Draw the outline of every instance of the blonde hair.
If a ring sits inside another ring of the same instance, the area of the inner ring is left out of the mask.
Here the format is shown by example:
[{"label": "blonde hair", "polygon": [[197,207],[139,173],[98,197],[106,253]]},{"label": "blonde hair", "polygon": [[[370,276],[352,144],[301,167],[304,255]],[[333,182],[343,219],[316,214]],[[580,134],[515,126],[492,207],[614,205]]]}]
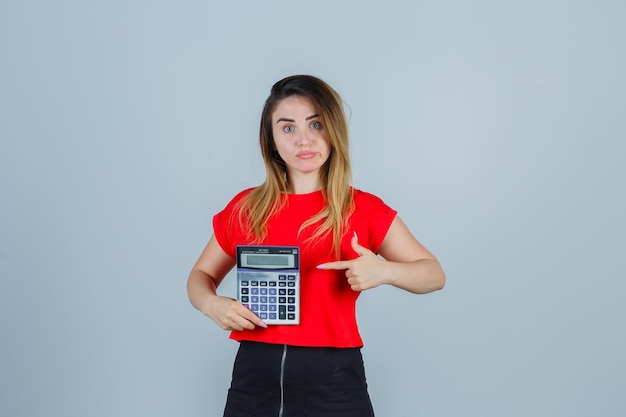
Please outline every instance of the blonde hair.
[{"label": "blonde hair", "polygon": [[304,228],[322,222],[309,240],[315,241],[332,233],[335,255],[339,254],[341,239],[345,231],[347,220],[353,209],[353,195],[351,185],[351,169],[349,151],[348,127],[341,99],[338,93],[322,80],[309,75],[295,75],[283,79],[274,84],[264,106],[260,124],[260,146],[266,170],[266,180],[243,199],[238,210],[240,222],[245,230],[249,230],[253,241],[261,241],[267,234],[266,226],[268,219],[284,207],[287,201],[288,177],[285,163],[278,153],[274,144],[272,117],[278,103],[288,97],[297,96],[306,98],[316,107],[326,128],[331,149],[328,159],[321,168],[319,174],[326,206],[300,226],[299,234]]}]

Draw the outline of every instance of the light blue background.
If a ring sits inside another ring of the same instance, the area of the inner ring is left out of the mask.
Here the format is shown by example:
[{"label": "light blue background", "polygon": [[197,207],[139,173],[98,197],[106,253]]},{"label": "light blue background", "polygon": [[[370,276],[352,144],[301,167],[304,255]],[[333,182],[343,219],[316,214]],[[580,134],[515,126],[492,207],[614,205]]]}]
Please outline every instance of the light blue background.
[{"label": "light blue background", "polygon": [[[0,416],[220,416],[237,344],[187,303],[185,288],[187,274],[211,233],[210,219],[240,189],[260,183],[264,176],[257,143],[259,112],[273,82],[294,72],[318,75],[335,87],[349,104],[355,186],[379,195],[397,210],[416,236],[440,258],[449,279],[444,292],[419,297],[388,287],[365,292],[358,305],[370,391],[378,416],[565,417],[626,415],[625,201],[626,7],[622,1],[316,1],[59,1],[4,1],[0,6]],[[230,278],[221,293],[234,294]]]}]

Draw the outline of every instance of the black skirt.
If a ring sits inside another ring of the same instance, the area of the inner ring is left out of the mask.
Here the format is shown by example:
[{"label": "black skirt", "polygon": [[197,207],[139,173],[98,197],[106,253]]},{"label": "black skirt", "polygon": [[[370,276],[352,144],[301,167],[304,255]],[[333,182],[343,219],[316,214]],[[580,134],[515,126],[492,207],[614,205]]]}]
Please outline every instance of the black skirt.
[{"label": "black skirt", "polygon": [[325,348],[278,345],[243,341],[240,345],[234,365],[231,385],[228,394],[224,417],[373,417],[374,415],[368,393],[362,357],[360,348]]}]

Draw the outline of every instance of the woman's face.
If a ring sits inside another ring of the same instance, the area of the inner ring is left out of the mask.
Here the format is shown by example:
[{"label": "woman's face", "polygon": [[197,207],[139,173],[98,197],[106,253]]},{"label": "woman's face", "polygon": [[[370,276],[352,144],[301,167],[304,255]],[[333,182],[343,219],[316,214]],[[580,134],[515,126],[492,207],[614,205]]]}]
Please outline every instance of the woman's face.
[{"label": "woman's face", "polygon": [[304,176],[318,175],[319,170],[327,160],[330,154],[331,148],[326,128],[318,110],[309,99],[298,96],[292,96],[279,101],[272,116],[272,126],[275,145],[280,156],[286,164],[288,177],[291,182],[296,181]]}]

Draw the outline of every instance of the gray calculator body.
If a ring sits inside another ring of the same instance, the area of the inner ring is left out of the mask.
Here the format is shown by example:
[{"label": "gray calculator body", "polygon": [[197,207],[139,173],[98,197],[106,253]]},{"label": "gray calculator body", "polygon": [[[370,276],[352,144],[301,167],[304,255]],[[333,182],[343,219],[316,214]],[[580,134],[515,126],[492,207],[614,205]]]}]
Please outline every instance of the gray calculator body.
[{"label": "gray calculator body", "polygon": [[267,324],[297,325],[300,321],[300,269],[299,248],[291,246],[237,246],[237,299],[257,315]]}]

